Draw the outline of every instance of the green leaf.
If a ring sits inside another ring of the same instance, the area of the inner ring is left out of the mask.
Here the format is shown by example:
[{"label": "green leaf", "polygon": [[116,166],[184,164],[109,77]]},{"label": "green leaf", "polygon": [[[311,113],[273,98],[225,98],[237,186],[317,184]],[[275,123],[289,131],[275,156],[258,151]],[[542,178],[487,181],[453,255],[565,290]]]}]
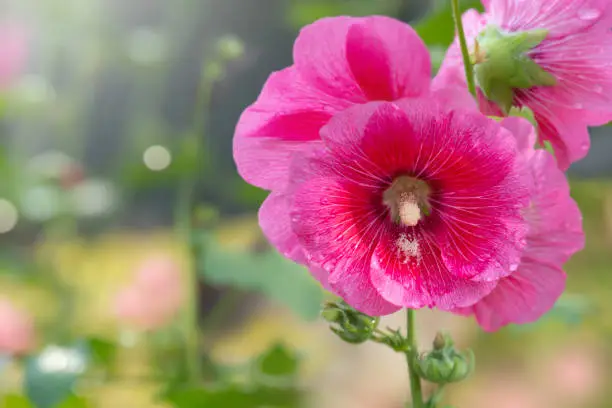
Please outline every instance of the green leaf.
[{"label": "green leaf", "polygon": [[267,249],[262,252],[248,251],[223,246],[211,236],[203,234],[196,239],[203,250],[197,252],[202,254],[198,262],[200,275],[209,283],[219,285],[227,285],[241,289],[259,291],[270,298],[286,305],[301,317],[313,320],[318,317],[321,303],[324,297],[321,287],[309,274],[305,268],[286,259],[276,251]]},{"label": "green leaf", "polygon": [[89,338],[87,341],[91,358],[93,363],[105,363],[111,361],[115,357],[117,350],[117,345],[110,341],[104,339],[98,338]]},{"label": "green leaf", "polygon": [[389,2],[366,0],[344,0],[340,1],[322,0],[292,0],[289,5],[287,19],[290,25],[297,28],[302,27],[324,17],[338,16],[349,14],[352,16],[363,16],[375,14],[388,14],[392,12],[393,2]]},{"label": "green leaf", "polygon": [[108,369],[112,368],[117,352],[118,345],[111,341],[100,338],[93,337],[86,340],[86,342],[89,352],[90,359],[92,364]]},{"label": "green leaf", "polygon": [[[415,29],[427,45],[436,45],[446,47],[452,42],[455,34],[455,30],[450,0],[443,3],[444,5],[416,24]],[[483,10],[479,0],[466,0],[459,3],[462,11],[472,8]]]},{"label": "green leaf", "polygon": [[39,355],[29,358],[26,362],[25,369],[24,392],[37,408],[53,408],[58,404],[64,401],[70,395],[78,378],[86,369],[88,357],[87,348],[84,342],[72,347],[47,346]]},{"label": "green leaf", "polygon": [[1,402],[0,406],[3,408],[35,408],[25,396],[13,394],[8,394],[3,396],[0,400]]},{"label": "green leaf", "polygon": [[54,408],[91,408],[92,406],[85,398],[72,394],[66,399]]},{"label": "green leaf", "polygon": [[270,376],[290,377],[296,375],[299,364],[297,356],[283,345],[281,344],[277,344],[265,352],[260,356],[256,365],[260,373]]},{"label": "green leaf", "polygon": [[165,400],[174,407],[179,408],[225,407],[232,408],[258,408],[262,407],[289,408],[295,408],[300,406],[300,392],[294,389],[282,388],[260,387],[253,389],[248,389],[235,386],[217,389],[195,388],[188,388],[176,389],[167,394]]}]

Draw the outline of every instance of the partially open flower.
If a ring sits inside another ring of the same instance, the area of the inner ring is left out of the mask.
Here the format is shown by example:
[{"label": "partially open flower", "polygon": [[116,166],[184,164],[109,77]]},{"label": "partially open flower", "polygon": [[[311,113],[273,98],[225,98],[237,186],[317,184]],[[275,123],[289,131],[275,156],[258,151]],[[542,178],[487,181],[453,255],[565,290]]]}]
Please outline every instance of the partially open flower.
[{"label": "partially open flower", "polygon": [[[612,120],[612,2],[605,0],[483,0],[487,12],[480,14],[474,10],[467,11],[463,17],[468,42],[473,59],[483,112],[487,114],[507,113],[511,106],[531,108],[539,125],[540,141],[549,141],[554,148],[559,165],[563,169],[586,155],[590,146],[587,126],[602,125]],[[465,84],[461,54],[456,41],[449,50],[435,83]]]},{"label": "partially open flower", "polygon": [[295,159],[288,175],[289,187],[273,192],[260,209],[260,222],[269,240],[288,256],[308,264],[315,277],[361,312],[376,316],[390,313],[404,307],[417,308],[426,306],[447,309],[473,304],[492,290],[496,280],[516,270],[524,244],[526,224],[521,212],[527,200],[527,188],[518,162],[515,140],[511,133],[496,122],[476,112],[446,111],[435,98],[402,100],[396,103],[372,103],[351,108],[337,115],[320,131],[323,145],[304,152]]}]

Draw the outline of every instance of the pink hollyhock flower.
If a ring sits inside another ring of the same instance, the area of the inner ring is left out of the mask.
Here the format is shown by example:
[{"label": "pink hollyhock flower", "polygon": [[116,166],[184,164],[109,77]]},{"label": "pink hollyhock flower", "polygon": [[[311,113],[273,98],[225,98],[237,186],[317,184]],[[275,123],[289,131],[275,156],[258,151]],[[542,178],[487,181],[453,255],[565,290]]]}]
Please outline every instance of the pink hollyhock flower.
[{"label": "pink hollyhock flower", "polygon": [[0,22],[0,88],[6,87],[12,83],[17,75],[21,73],[24,68],[27,59],[28,49],[26,32],[23,27],[11,22]]},{"label": "pink hollyhock flower", "polygon": [[26,354],[35,347],[35,333],[33,321],[31,317],[22,311],[17,309],[11,302],[5,299],[0,299],[0,354],[16,355],[17,356]]},{"label": "pink hollyhock flower", "polygon": [[155,257],[145,261],[137,272],[134,282],[121,290],[115,299],[115,313],[118,319],[127,325],[142,330],[150,331],[159,329],[169,324],[172,319],[176,316],[184,302],[184,295],[180,275],[180,270],[176,263],[170,258]]},{"label": "pink hollyhock flower", "polygon": [[376,16],[362,18],[344,17],[324,18],[302,29],[294,45],[294,65],[270,75],[257,101],[246,109],[239,120],[234,137],[234,157],[240,174],[246,181],[261,188],[272,189],[287,182],[288,167],[294,152],[320,140],[319,131],[334,114],[351,106],[377,100],[388,101],[428,94],[430,87],[431,63],[427,48],[412,28],[408,25],[388,17]]},{"label": "pink hollyhock flower", "polygon": [[[477,37],[488,28],[497,27],[502,35],[507,36],[531,33],[531,39],[524,42],[528,49],[523,49],[520,55],[527,57],[537,64],[543,71],[529,67],[539,78],[534,86],[514,88],[509,101],[515,107],[529,107],[534,113],[539,126],[540,142],[549,141],[554,147],[559,166],[566,170],[570,164],[586,156],[590,144],[587,126],[603,125],[612,119],[612,6],[612,2],[605,0],[482,0],[487,12],[480,14],[473,9],[463,15],[469,47],[477,63],[486,62],[490,54],[479,52],[476,43]],[[441,68],[438,79],[446,83],[465,83],[461,55],[457,41],[451,47]],[[482,112],[489,114],[499,114],[499,108],[493,103],[487,103],[483,97]],[[501,64],[498,69],[505,69],[512,62]],[[538,40],[533,39],[543,34]],[[527,69],[527,64],[520,67]]]},{"label": "pink hollyhock flower", "polygon": [[535,321],[551,308],[564,290],[566,277],[561,266],[576,252],[582,249],[584,245],[581,214],[576,204],[570,196],[568,183],[564,175],[557,167],[554,157],[546,151],[532,149],[536,139],[534,128],[528,122],[517,118],[509,118],[504,121],[503,125],[514,133],[517,138],[521,154],[532,179],[530,183],[530,204],[524,211],[524,216],[529,224],[527,242],[518,269],[511,275],[501,279],[493,291],[473,306],[454,311],[459,314],[475,316],[479,324],[487,331],[496,331],[501,327],[510,323],[524,324]]},{"label": "pink hollyhock flower", "polygon": [[497,280],[516,270],[525,243],[526,225],[520,210],[527,204],[527,187],[517,156],[516,142],[512,134],[494,121],[476,112],[446,111],[432,98],[414,98],[391,103],[376,102],[355,106],[335,116],[321,131],[321,143],[296,155],[287,176],[287,188],[273,191],[260,210],[260,223],[269,240],[285,255],[309,265],[314,276],[358,310],[371,315],[385,315],[404,307],[419,308],[426,306],[448,309],[474,304],[494,288]]}]

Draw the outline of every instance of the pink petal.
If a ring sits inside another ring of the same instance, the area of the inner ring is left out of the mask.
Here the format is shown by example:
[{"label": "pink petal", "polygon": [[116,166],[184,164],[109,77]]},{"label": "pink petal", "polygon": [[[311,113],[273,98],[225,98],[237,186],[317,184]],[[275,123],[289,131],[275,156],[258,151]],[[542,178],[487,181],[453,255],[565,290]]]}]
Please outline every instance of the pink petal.
[{"label": "pink petal", "polygon": [[436,77],[432,86],[431,98],[448,109],[457,109],[478,111],[478,106],[475,99],[468,91],[466,85],[459,86],[452,84],[445,84],[444,81]]},{"label": "pink petal", "polygon": [[593,27],[604,31],[610,28],[610,3],[606,0],[490,0],[483,3],[492,22],[509,31],[524,31],[539,28],[545,28],[549,30],[548,38],[553,38],[575,34]]},{"label": "pink petal", "polygon": [[554,112],[547,110],[543,112],[538,109],[534,109],[535,116],[539,126],[541,141],[549,141],[554,149],[555,155],[559,168],[563,170],[567,170],[571,163],[578,161],[586,156],[590,148],[590,137],[587,126],[581,119],[578,112],[557,108]]},{"label": "pink petal", "polygon": [[[608,112],[608,119],[612,119],[612,34],[610,30],[600,33],[589,30],[558,40],[547,40],[534,50],[534,59],[540,66],[557,77],[557,85],[553,87],[545,87],[534,89],[534,98],[553,109],[557,107],[574,110],[598,110]],[[590,123],[584,118],[585,123]]]},{"label": "pink petal", "polygon": [[369,276],[370,266],[359,262],[345,264],[341,263],[332,271],[333,277],[330,281],[331,289],[345,300],[349,304],[360,312],[373,316],[382,316],[394,313],[403,308],[386,300],[372,283]]},{"label": "pink petal", "polygon": [[560,266],[574,254],[584,247],[584,233],[582,229],[582,216],[577,205],[570,195],[570,189],[567,179],[563,173],[557,169],[554,158],[546,151],[538,150],[530,161],[530,167],[534,181],[531,203],[524,215],[530,224],[530,231],[527,238],[527,246],[525,255],[534,259]]},{"label": "pink petal", "polygon": [[563,263],[584,246],[584,234],[582,230],[582,219],[579,209],[570,196],[567,180],[562,172],[557,168],[554,158],[545,150],[539,150],[529,155],[529,167],[533,179],[531,205],[525,210],[525,217],[530,226],[526,247],[517,272],[499,281],[499,285],[486,297],[472,307],[454,310],[457,314],[469,315],[474,314],[482,327],[488,331],[494,331],[509,323],[523,324],[535,321],[550,309],[563,291],[566,277],[561,268]]},{"label": "pink petal", "polygon": [[319,139],[319,130],[335,112],[342,110],[348,106],[348,102],[336,99],[314,88],[302,79],[293,67],[271,74],[256,102],[245,110],[241,116],[237,125],[234,138],[234,157],[240,174],[247,182],[262,188],[269,189],[281,187],[286,184],[289,163],[294,152],[300,149],[306,144]]},{"label": "pink petal", "polygon": [[448,271],[448,267],[438,260],[441,256],[440,251],[435,242],[423,237],[416,241],[419,245],[417,258],[399,260],[395,252],[388,249],[397,243],[382,242],[372,259],[371,272],[372,282],[384,299],[395,304],[399,304],[409,308],[436,307],[446,310],[473,304],[489,293],[496,286],[496,282],[477,282],[467,279],[459,279]]},{"label": "pink petal", "polygon": [[304,251],[291,227],[290,213],[291,197],[277,192],[274,192],[269,195],[260,208],[259,213],[259,223],[264,234],[271,244],[277,248],[284,256],[298,263],[305,264],[306,258]]},{"label": "pink petal", "polygon": [[537,138],[536,130],[528,120],[518,117],[509,117],[502,120],[501,125],[508,130],[514,135],[517,142],[517,147],[522,154],[523,157],[530,158],[535,152],[534,148]]},{"label": "pink petal", "polygon": [[392,18],[379,16],[360,18],[344,17],[324,18],[302,29],[294,48],[294,59],[298,70],[309,82],[330,95],[356,103],[362,103],[368,100],[392,100],[408,96],[416,96],[425,93],[429,86],[431,67],[429,55],[425,45],[410,26]]},{"label": "pink petal", "polygon": [[335,97],[355,103],[364,103],[367,99],[352,74],[346,56],[346,47],[348,31],[352,25],[356,23],[356,19],[351,17],[332,17],[318,20],[302,29],[294,45],[293,55],[296,67],[303,77],[317,88]]},{"label": "pink petal", "polygon": [[[367,239],[368,234],[376,234],[376,227],[368,230],[366,225],[360,224],[360,220],[367,220],[358,216],[333,209],[345,205],[347,200],[353,202],[357,198],[344,195],[336,180],[328,178],[314,178],[304,184],[296,193],[294,202],[296,206],[292,214],[292,225],[301,243],[310,255],[309,261],[317,266],[318,272],[328,271],[328,289],[344,298],[351,306],[364,313],[372,315],[385,315],[398,311],[400,307],[389,303],[381,297],[370,281],[369,272],[369,260],[371,256],[366,247],[357,245],[361,239]],[[366,234],[365,238],[356,233],[350,234],[351,230],[360,230]],[[349,233],[346,237],[341,236],[344,232]],[[338,253],[344,253],[343,257],[338,257]],[[342,225],[348,226],[343,230]],[[350,222],[357,223],[352,226]]]},{"label": "pink petal", "polygon": [[509,277],[503,278],[492,292],[482,300],[473,306],[454,311],[459,314],[468,315],[474,314],[480,326],[486,331],[493,332],[510,323],[524,324],[534,322],[551,308],[564,290],[566,276],[561,269],[548,265],[539,263],[526,258],[517,272]]}]

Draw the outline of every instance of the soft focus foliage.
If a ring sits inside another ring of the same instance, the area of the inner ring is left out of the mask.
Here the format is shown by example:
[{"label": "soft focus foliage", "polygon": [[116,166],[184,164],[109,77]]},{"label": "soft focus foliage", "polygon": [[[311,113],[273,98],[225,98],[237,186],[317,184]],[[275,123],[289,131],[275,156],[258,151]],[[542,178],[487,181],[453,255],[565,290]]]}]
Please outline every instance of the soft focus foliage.
[{"label": "soft focus foliage", "polygon": [[[430,91],[440,97],[441,77],[433,79],[454,34],[449,1],[372,0],[150,0],[6,0],[0,5],[0,384],[0,408],[163,408],[176,407],[397,408],[405,403],[407,384],[405,363],[379,347],[345,347],[321,320],[315,322],[322,300],[337,301],[303,267],[284,258],[263,236],[255,214],[269,193],[245,183],[235,171],[231,136],[241,112],[254,101],[240,125],[245,132],[296,130],[299,143],[319,139],[318,129],[339,109],[381,97],[422,96]],[[583,213],[588,238],[585,250],[571,259],[566,269],[568,290],[545,317],[534,324],[508,327],[486,337],[468,318],[426,311],[418,312],[419,343],[424,350],[439,329],[451,329],[459,351],[471,346],[477,355],[478,369],[465,386],[449,388],[438,403],[452,402],[455,407],[515,407],[608,408],[612,399],[608,385],[612,303],[609,296],[612,235],[612,185],[604,178],[611,174],[605,148],[593,148],[583,167],[570,168],[572,193]],[[558,38],[546,45],[568,52],[565,60],[587,70],[584,78],[562,71],[568,85],[561,97],[581,89],[579,98],[596,96],[595,82],[607,54],[594,54],[604,34],[594,44],[564,46]],[[606,2],[581,1],[528,2],[518,15],[527,20],[539,20],[538,16],[562,19],[580,12],[588,23],[592,7],[607,15]],[[567,197],[567,187],[544,159],[541,168],[544,216],[575,211]],[[343,16],[342,21],[364,22],[367,15],[382,15],[377,22],[323,33],[301,28],[324,17]],[[531,238],[543,249],[555,245],[567,256],[578,248],[550,230]],[[247,156],[247,173],[281,176],[267,156]],[[275,73],[260,99],[256,99],[269,74],[292,64],[292,44],[302,37],[302,54],[291,68]],[[402,326],[404,317],[393,315],[376,321],[376,330]],[[486,13],[499,16],[499,24],[512,29],[506,17],[513,1]],[[585,19],[571,19],[558,25],[565,35]],[[603,91],[602,98],[575,100],[588,108],[610,96]],[[478,1],[461,0],[462,9],[484,9]],[[339,39],[351,40],[346,58],[328,58],[347,49]],[[594,181],[578,179],[585,169],[601,178]],[[295,115],[309,119],[308,126],[296,126]],[[451,78],[464,95],[461,75]],[[413,54],[395,53],[409,43]],[[506,313],[493,323],[512,322]],[[476,107],[468,97],[458,105]],[[317,52],[317,43],[334,46]],[[586,120],[604,122],[606,114]],[[553,295],[541,297],[548,308]],[[270,123],[254,120],[263,113]],[[455,93],[443,103],[458,101]],[[283,226],[279,216],[271,226]],[[194,336],[194,321],[202,331]],[[593,131],[606,136],[606,128]]]}]

